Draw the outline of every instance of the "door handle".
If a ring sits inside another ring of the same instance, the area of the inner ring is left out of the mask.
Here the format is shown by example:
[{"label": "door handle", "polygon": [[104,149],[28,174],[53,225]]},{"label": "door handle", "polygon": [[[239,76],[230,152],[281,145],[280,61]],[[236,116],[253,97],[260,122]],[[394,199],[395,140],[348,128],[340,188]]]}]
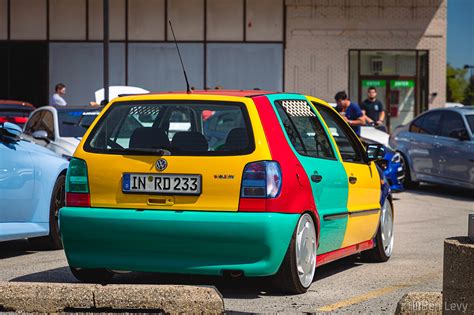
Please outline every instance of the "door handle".
[{"label": "door handle", "polygon": [[351,184],[355,184],[357,182],[357,178],[353,176],[350,176],[349,179],[349,183]]},{"label": "door handle", "polygon": [[313,174],[312,176],[311,174],[311,180],[316,183],[317,183],[321,182],[323,178],[322,176],[317,174]]}]

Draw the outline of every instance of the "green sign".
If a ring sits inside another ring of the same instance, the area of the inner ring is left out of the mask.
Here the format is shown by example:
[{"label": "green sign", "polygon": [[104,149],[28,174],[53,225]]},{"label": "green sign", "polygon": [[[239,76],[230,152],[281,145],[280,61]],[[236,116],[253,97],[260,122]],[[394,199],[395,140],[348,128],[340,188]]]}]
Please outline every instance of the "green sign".
[{"label": "green sign", "polygon": [[385,87],[386,85],[386,81],[384,80],[362,80],[362,87],[366,88],[371,87]]},{"label": "green sign", "polygon": [[411,88],[415,86],[415,84],[413,80],[391,80],[390,83],[391,88]]}]

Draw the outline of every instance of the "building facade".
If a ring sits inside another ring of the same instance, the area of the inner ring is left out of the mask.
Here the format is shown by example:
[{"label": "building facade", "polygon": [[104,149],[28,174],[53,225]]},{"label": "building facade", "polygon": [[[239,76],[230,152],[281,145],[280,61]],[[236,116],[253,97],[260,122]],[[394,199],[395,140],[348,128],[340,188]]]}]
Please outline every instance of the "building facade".
[{"label": "building facade", "polygon": [[[446,38],[446,0],[110,0],[110,84],[115,85],[132,85],[155,91],[184,89],[185,85],[168,20],[172,20],[191,85],[198,89],[215,87],[245,89],[258,88],[311,94],[332,102],[334,94],[340,90],[346,90],[353,101],[363,101],[368,86],[375,86],[390,115],[390,123],[393,127],[406,121],[427,108],[443,106],[445,98]],[[66,98],[71,105],[87,104],[94,99],[94,92],[103,86],[103,19],[102,0],[0,0],[0,98],[20,99],[32,102],[37,106],[46,104],[55,84],[61,82],[66,84],[68,92]]]}]

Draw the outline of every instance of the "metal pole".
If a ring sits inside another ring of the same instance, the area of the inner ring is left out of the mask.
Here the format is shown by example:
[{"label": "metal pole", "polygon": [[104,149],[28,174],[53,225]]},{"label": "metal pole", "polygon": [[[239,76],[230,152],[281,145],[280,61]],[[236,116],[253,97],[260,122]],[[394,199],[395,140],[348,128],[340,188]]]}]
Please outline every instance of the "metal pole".
[{"label": "metal pole", "polygon": [[103,74],[104,96],[104,102],[103,100],[104,105],[108,103],[109,99],[109,0],[103,0],[103,31],[104,35],[103,40],[103,67],[104,65]]}]

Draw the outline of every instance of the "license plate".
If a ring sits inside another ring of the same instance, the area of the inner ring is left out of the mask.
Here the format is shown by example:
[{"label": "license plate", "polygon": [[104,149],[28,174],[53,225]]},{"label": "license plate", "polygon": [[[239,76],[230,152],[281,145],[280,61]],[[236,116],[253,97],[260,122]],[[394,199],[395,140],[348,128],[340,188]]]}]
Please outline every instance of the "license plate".
[{"label": "license plate", "polygon": [[123,173],[122,190],[125,193],[141,193],[164,194],[173,194],[196,195],[201,194],[201,175],[164,174],[145,174]]}]

